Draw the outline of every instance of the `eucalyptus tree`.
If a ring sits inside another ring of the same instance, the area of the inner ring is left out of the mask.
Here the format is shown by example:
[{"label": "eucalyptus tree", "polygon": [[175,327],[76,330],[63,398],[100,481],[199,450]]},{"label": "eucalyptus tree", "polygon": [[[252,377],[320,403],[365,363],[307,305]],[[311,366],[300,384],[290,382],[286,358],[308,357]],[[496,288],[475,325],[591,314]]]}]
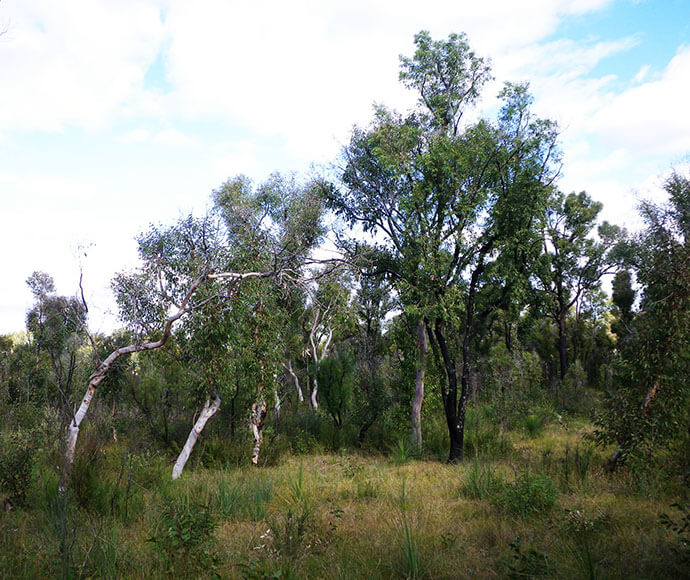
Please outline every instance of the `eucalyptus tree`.
[{"label": "eucalyptus tree", "polygon": [[[664,183],[669,198],[667,204],[657,205],[647,202],[642,204],[641,212],[646,224],[645,230],[634,239],[632,244],[631,263],[642,292],[638,312],[625,316],[628,336],[619,343],[621,355],[604,408],[598,419],[597,435],[600,441],[619,445],[610,462],[611,469],[626,455],[642,451],[649,453],[687,432],[687,418],[690,405],[690,391],[687,378],[690,373],[690,220],[690,178],[676,171]],[[616,290],[619,307],[627,309],[634,300],[627,280],[620,280]]]},{"label": "eucalyptus tree", "polygon": [[575,307],[575,317],[578,322],[583,298],[598,289],[603,276],[613,271],[616,266],[611,254],[622,234],[620,229],[605,222],[598,227],[598,238],[593,237],[597,218],[603,204],[593,201],[586,192],[572,193],[567,196],[556,190],[549,203],[543,226],[543,252],[533,269],[533,278],[538,294],[537,300],[558,328],[559,371],[561,380],[565,378],[569,363],[567,340],[567,321],[569,312]]},{"label": "eucalyptus tree", "polygon": [[[535,230],[557,171],[556,129],[553,123],[535,117],[530,110],[531,98],[525,85],[507,85],[500,94],[503,104],[497,122],[462,123],[490,75],[489,64],[471,51],[464,35],[450,35],[447,41],[433,41],[425,31],[415,35],[416,51],[412,58],[401,58],[400,80],[419,95],[418,107],[405,116],[377,106],[372,125],[366,129],[356,128],[344,153],[342,187],[329,192],[330,205],[348,222],[374,235],[377,241],[374,271],[386,273],[406,308],[416,311],[419,322],[417,337],[420,368],[424,363],[426,337],[432,340],[442,371],[441,391],[450,438],[449,461],[461,460],[473,342],[489,318],[510,300],[511,294],[525,280],[525,261],[535,252]],[[462,381],[459,389],[454,351],[447,338],[457,330],[461,333]],[[419,372],[417,390],[424,388]]]},{"label": "eucalyptus tree", "polygon": [[40,365],[40,357],[45,356],[49,362],[51,373],[50,381],[56,390],[56,396],[49,396],[50,399],[59,401],[63,417],[67,415],[70,404],[71,392],[77,368],[78,352],[85,338],[86,312],[82,302],[77,298],[56,295],[52,277],[46,273],[36,271],[26,281],[35,299],[34,305],[27,314],[26,321],[27,329],[35,350],[36,362]]},{"label": "eucalyptus tree", "polygon": [[344,269],[328,265],[323,268],[315,270],[312,274],[313,283],[305,287],[308,301],[303,317],[303,330],[307,344],[305,351],[310,360],[310,401],[313,409],[318,410],[319,406],[318,399],[320,366],[327,358],[333,345],[334,334],[347,332],[346,328],[352,321],[350,309],[350,298],[352,283],[348,272]]},{"label": "eucalyptus tree", "polygon": [[[80,425],[86,414],[96,389],[119,356],[161,348],[168,341],[178,320],[202,318],[196,328],[202,328],[206,313],[222,309],[229,318],[242,285],[248,280],[272,279],[278,285],[300,282],[301,267],[321,234],[321,206],[316,183],[302,185],[293,180],[274,176],[265,184],[255,189],[244,176],[230,180],[214,193],[215,211],[201,219],[190,216],[169,227],[153,226],[138,238],[141,265],[136,271],[116,275],[113,285],[122,318],[136,335],[134,343],[116,349],[98,364],[88,383],[87,391],[69,429],[66,456],[72,463]],[[207,420],[213,413],[219,394],[211,390],[204,411]],[[196,439],[190,432],[189,451]],[[186,332],[194,332],[195,325],[190,322]],[[207,346],[223,346],[209,339]],[[226,356],[233,357],[233,351],[223,350]]]}]

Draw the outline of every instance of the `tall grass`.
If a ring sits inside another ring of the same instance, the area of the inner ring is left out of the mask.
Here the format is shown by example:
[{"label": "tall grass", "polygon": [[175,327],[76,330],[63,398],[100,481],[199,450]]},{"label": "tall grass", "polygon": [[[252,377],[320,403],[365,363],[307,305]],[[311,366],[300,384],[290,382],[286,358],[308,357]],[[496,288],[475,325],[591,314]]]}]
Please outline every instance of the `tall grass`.
[{"label": "tall grass", "polygon": [[[546,423],[543,433],[531,439],[519,423],[505,439],[516,441],[515,449],[486,451],[502,439],[482,434],[490,444],[460,467],[411,457],[400,463],[389,456],[345,453],[285,455],[276,466],[188,470],[178,481],[169,481],[169,457],[122,444],[105,446],[95,458],[99,469],[82,480],[81,496],[58,493],[58,477],[48,454],[37,453],[25,506],[0,514],[0,578],[164,578],[171,577],[274,578],[452,578],[481,579],[515,577],[588,578],[683,578],[690,572],[677,554],[688,534],[665,528],[658,516],[684,500],[680,484],[656,486],[655,495],[638,492],[630,467],[612,476],[601,468],[602,457],[580,441],[576,425],[567,430]],[[188,543],[195,533],[198,542],[186,545],[187,556],[174,554],[173,539]],[[489,431],[489,416],[481,415],[474,434]],[[654,476],[661,481],[670,476],[660,463]],[[178,530],[166,545],[168,528]],[[88,466],[78,466],[77,475],[88,473]],[[679,527],[684,524],[675,513],[670,516]],[[204,537],[211,542],[198,551]],[[600,522],[590,533],[589,522]],[[145,540],[157,536],[158,543]]]}]

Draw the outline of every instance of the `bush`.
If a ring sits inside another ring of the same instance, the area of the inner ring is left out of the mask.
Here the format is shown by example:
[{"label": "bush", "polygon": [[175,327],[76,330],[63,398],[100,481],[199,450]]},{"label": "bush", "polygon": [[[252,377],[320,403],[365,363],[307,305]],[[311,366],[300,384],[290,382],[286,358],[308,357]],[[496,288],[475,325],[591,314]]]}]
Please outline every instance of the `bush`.
[{"label": "bush", "polygon": [[1,442],[0,455],[0,485],[4,491],[8,493],[10,501],[17,506],[21,507],[25,506],[27,497],[31,484],[31,477],[36,449],[29,434],[21,431],[15,431],[5,436]]},{"label": "bush", "polygon": [[184,502],[176,502],[163,508],[157,528],[149,540],[155,544],[166,570],[177,574],[181,577],[197,577],[200,572],[205,571],[210,572],[215,570],[218,558],[214,550],[215,538],[213,534],[217,526],[208,506],[193,504],[189,505]]},{"label": "bush", "polygon": [[548,513],[555,504],[557,496],[557,489],[553,481],[543,474],[532,474],[525,472],[512,483],[500,485],[491,497],[492,504],[501,510],[524,519],[530,517]]}]

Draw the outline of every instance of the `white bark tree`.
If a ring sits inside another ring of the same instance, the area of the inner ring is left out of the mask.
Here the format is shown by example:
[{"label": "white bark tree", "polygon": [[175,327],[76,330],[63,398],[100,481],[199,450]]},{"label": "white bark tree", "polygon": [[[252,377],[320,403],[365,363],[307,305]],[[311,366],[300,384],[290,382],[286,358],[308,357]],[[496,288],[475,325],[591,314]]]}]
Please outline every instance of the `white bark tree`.
[{"label": "white bark tree", "polygon": [[173,468],[172,475],[173,480],[177,479],[181,474],[197,441],[207,422],[220,408],[221,400],[216,392],[213,404],[209,398],[205,404],[187,439],[183,448]]}]

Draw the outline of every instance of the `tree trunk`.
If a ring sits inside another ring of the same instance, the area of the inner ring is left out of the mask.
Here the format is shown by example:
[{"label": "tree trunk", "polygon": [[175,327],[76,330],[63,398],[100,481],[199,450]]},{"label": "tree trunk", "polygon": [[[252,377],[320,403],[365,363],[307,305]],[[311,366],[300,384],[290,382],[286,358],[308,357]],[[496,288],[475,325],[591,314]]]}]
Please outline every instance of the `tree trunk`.
[{"label": "tree trunk", "polygon": [[318,366],[315,371],[315,374],[312,380],[312,388],[310,398],[311,405],[314,411],[318,410],[318,401],[317,397],[318,393],[318,382],[316,376],[316,372],[318,372]]},{"label": "tree trunk", "polygon": [[82,400],[79,408],[70,422],[67,431],[67,437],[65,451],[65,464],[70,467],[73,463],[80,426],[88,410],[96,389],[103,380],[112,364],[122,355],[149,350],[154,350],[164,345],[169,337],[174,323],[188,312],[187,307],[191,298],[201,284],[208,278],[208,274],[205,273],[194,281],[180,304],[178,311],[166,319],[160,340],[148,343],[131,345],[117,349],[110,354],[106,359],[99,364],[97,369],[89,379],[86,394]]},{"label": "tree trunk", "polygon": [[275,430],[276,434],[278,431],[278,427],[280,419],[281,409],[281,401],[279,393],[277,387],[274,387],[274,412]]},{"label": "tree trunk", "polygon": [[567,310],[562,309],[559,314],[558,325],[558,345],[560,369],[560,379],[563,380],[566,376],[568,364],[567,360],[566,323]]},{"label": "tree trunk", "polygon": [[[449,430],[450,444],[448,463],[462,462],[463,456],[464,425],[467,394],[467,388],[461,395],[461,405],[457,406],[457,374],[455,361],[449,349],[442,327],[441,322],[437,320],[435,326],[435,334],[442,356],[447,382],[447,394],[443,401],[447,424]],[[465,364],[463,360],[463,384],[465,377]]]},{"label": "tree trunk", "polygon": [[221,400],[216,392],[214,401],[212,405],[210,399],[207,400],[195,424],[190,432],[185,444],[173,468],[172,475],[173,480],[177,479],[181,474],[197,441],[200,434],[203,430],[207,422],[218,410],[220,406]]},{"label": "tree trunk", "polygon": [[412,436],[413,444],[420,450],[422,446],[421,412],[424,393],[425,367],[425,360],[428,347],[426,336],[426,326],[424,319],[420,319],[417,329],[418,360],[415,383],[415,391],[411,410]]},{"label": "tree trunk", "polygon": [[288,363],[285,367],[287,369],[293,380],[297,391],[299,403],[304,403],[304,398],[303,394],[298,377],[294,371],[292,367],[292,360],[289,358]]},{"label": "tree trunk", "polygon": [[252,462],[254,465],[258,465],[259,452],[262,440],[262,431],[267,411],[266,403],[262,401],[259,403],[254,403],[252,406],[252,410],[250,419],[250,423],[254,440],[254,445],[252,457]]}]

